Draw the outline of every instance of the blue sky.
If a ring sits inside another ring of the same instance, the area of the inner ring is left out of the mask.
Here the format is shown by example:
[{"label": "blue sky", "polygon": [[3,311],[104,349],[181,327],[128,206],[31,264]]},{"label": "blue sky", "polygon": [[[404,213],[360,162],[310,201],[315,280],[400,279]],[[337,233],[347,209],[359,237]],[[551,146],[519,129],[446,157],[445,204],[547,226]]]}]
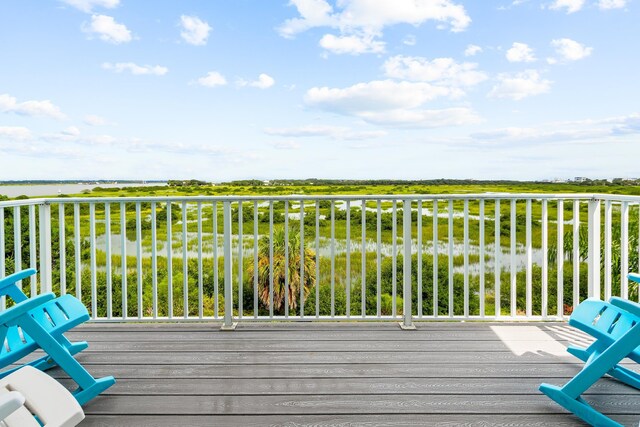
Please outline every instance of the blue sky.
[{"label": "blue sky", "polygon": [[637,177],[640,154],[640,51],[639,0],[280,0],[188,1],[130,0],[0,0],[0,179],[158,179],[193,178],[209,180],[289,178],[422,179],[443,178],[508,179],[546,179],[575,177]]}]

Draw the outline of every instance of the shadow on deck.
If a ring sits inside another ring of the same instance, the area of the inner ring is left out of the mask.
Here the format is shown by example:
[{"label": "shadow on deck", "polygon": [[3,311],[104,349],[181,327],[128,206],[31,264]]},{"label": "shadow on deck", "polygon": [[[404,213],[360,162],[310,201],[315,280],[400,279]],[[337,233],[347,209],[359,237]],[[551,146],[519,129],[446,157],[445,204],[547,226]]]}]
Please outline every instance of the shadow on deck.
[{"label": "shadow on deck", "polygon": [[[117,384],[85,407],[87,417],[82,426],[304,426],[367,425],[399,426],[460,425],[559,426],[582,425],[580,421],[537,391],[540,382],[562,385],[582,367],[564,350],[568,344],[588,345],[588,337],[563,323],[417,323],[417,331],[401,331],[397,324],[361,323],[242,323],[235,332],[221,332],[216,324],[95,324],[82,327],[67,335],[73,340],[87,339],[91,347],[77,358],[96,376],[115,375]],[[637,425],[640,418],[640,392],[610,379],[602,379],[585,396],[599,410],[626,425]]]}]

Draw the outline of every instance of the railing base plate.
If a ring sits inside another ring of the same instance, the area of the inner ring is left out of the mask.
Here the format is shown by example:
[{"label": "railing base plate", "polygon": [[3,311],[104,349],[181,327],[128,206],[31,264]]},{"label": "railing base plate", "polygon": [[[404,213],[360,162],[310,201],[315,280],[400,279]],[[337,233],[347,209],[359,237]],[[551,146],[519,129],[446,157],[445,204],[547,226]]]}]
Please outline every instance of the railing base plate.
[{"label": "railing base plate", "polygon": [[408,325],[406,325],[402,322],[400,322],[399,325],[402,330],[416,330],[416,326],[414,324]]},{"label": "railing base plate", "polygon": [[234,331],[239,323],[235,322],[230,325],[225,325],[223,324],[220,328],[221,331]]}]

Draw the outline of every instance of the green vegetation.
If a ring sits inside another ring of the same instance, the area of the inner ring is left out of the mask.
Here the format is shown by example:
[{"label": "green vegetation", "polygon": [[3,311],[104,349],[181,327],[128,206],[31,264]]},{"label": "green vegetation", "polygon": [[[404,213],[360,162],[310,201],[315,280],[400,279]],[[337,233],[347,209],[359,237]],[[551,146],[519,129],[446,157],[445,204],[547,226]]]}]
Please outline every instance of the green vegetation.
[{"label": "green vegetation", "polygon": [[[339,200],[277,202],[249,201],[232,205],[233,260],[234,282],[242,270],[242,315],[269,315],[269,226],[274,222],[273,310],[276,315],[285,313],[285,227],[289,229],[288,253],[289,315],[324,315],[361,315],[364,288],[364,313],[374,316],[378,311],[378,285],[381,289],[379,311],[383,315],[402,314],[402,226],[405,206],[400,202],[367,200],[364,218],[360,202],[352,201],[349,209]],[[171,203],[171,216],[164,202],[94,204],[95,232],[91,237],[89,202],[79,205],[77,229],[72,206],[52,203],[52,242],[55,292],[64,284],[66,291],[80,296],[85,304],[91,308],[91,290],[94,285],[99,316],[106,316],[109,305],[112,317],[122,316],[125,290],[127,316],[185,316],[185,307],[190,316],[222,314],[224,306],[224,262],[222,250],[223,217],[222,204],[209,201],[200,203]],[[415,201],[412,205],[412,241],[416,247],[419,230],[422,244],[421,275],[418,279],[418,256],[412,255],[413,306],[416,310],[421,285],[422,314],[463,315],[465,298],[469,300],[469,314],[479,316],[482,299],[486,316],[495,313],[496,286],[494,278],[495,228],[498,224],[502,271],[499,285],[501,314],[510,315],[511,278],[508,271],[513,227],[517,257],[524,257],[527,224],[526,203],[518,200],[512,213],[512,204],[502,200],[497,224],[495,202],[489,198],[484,204],[484,218],[480,218],[480,201],[468,201],[469,277],[465,294],[463,201],[438,202],[438,219],[434,222],[434,203],[423,202],[420,222]],[[640,194],[639,188],[624,182],[615,183],[563,184],[503,182],[495,183],[378,182],[374,183],[310,181],[289,185],[278,180],[266,185],[259,181],[237,182],[214,186],[194,180],[173,182],[169,187],[98,188],[82,197],[118,197],[224,195],[317,195],[420,194],[570,192]],[[579,218],[578,241],[579,294],[586,297],[587,207],[583,202],[574,214],[572,202],[563,203],[564,236],[560,252],[557,245],[558,202],[547,202],[548,277],[547,311],[553,315],[557,310],[557,257],[562,253],[563,274],[562,307],[569,313],[573,298],[573,227],[568,221]],[[612,230],[612,293],[619,293],[621,276],[620,207],[614,204]],[[4,209],[4,234],[5,272],[13,272],[16,257],[14,239],[14,209]],[[638,271],[638,205],[630,205],[629,248],[629,270]],[[20,210],[21,266],[26,269],[31,265],[29,207]],[[542,256],[542,203],[534,201],[531,207],[531,245],[538,258]],[[542,313],[542,269],[535,263],[532,270],[532,314]],[[519,262],[515,288],[517,314],[526,312],[526,272]],[[479,244],[481,222],[484,227],[486,273],[482,295],[478,266],[481,260]],[[436,230],[440,247],[437,268],[433,264],[433,237]],[[65,268],[60,272],[60,234],[64,234]],[[75,236],[80,233],[79,272],[76,278]],[[121,237],[125,231],[126,269],[122,269]],[[110,219],[110,258],[106,251],[107,211]],[[304,241],[304,281],[300,276],[300,248]],[[152,268],[153,230],[156,238],[156,268]],[[453,275],[449,277],[449,243],[453,249]],[[234,311],[239,310],[238,290],[234,288]],[[258,271],[254,271],[254,244],[258,253]],[[58,223],[60,206],[65,208],[64,223]],[[450,231],[448,214],[450,207],[455,213]],[[629,286],[630,297],[637,298],[637,287]],[[238,266],[238,251],[245,253],[242,266]],[[37,209],[34,239],[37,254]],[[438,289],[437,310],[434,306],[434,289]],[[141,274],[138,278],[138,254],[140,250]],[[378,240],[381,249],[378,275]],[[171,275],[167,254],[171,249]],[[434,267],[439,281],[434,287]],[[299,299],[301,285],[305,301]],[[120,220],[123,214],[125,219],[123,231]],[[257,242],[253,237],[254,228],[258,234]],[[92,275],[92,262],[98,267]],[[91,239],[96,239],[93,253]],[[395,245],[397,257],[391,256]],[[253,286],[257,274],[257,291]],[[201,265],[197,254],[202,251]],[[138,282],[142,290],[139,300]],[[451,293],[453,305],[448,307]],[[238,238],[242,231],[241,248]],[[364,256],[361,245],[365,241]]]}]

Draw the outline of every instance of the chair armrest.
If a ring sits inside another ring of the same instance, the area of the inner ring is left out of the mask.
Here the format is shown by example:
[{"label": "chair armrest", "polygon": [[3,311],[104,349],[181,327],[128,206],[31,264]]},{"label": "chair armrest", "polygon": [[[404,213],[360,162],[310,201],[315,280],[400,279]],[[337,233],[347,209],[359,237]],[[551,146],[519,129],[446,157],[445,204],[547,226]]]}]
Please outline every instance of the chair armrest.
[{"label": "chair armrest", "polygon": [[628,312],[636,316],[640,317],[640,304],[624,299],[617,297],[612,297],[610,301],[611,304]]},{"label": "chair armrest", "polygon": [[11,392],[0,394],[0,422],[6,418],[25,404],[25,397],[20,393],[16,391],[11,391]]},{"label": "chair armrest", "polygon": [[33,275],[37,273],[37,270],[30,268],[12,274],[1,279],[0,280],[0,296],[8,295],[17,302],[20,302],[27,298],[22,291],[15,283]]},{"label": "chair armrest", "polygon": [[0,313],[0,324],[7,324],[13,321],[17,318],[27,313],[31,310],[55,298],[55,294],[51,293],[47,293],[29,299],[23,302],[17,304]]},{"label": "chair armrest", "polygon": [[634,273],[629,273],[627,278],[634,282],[639,283],[640,283],[640,274]]}]

